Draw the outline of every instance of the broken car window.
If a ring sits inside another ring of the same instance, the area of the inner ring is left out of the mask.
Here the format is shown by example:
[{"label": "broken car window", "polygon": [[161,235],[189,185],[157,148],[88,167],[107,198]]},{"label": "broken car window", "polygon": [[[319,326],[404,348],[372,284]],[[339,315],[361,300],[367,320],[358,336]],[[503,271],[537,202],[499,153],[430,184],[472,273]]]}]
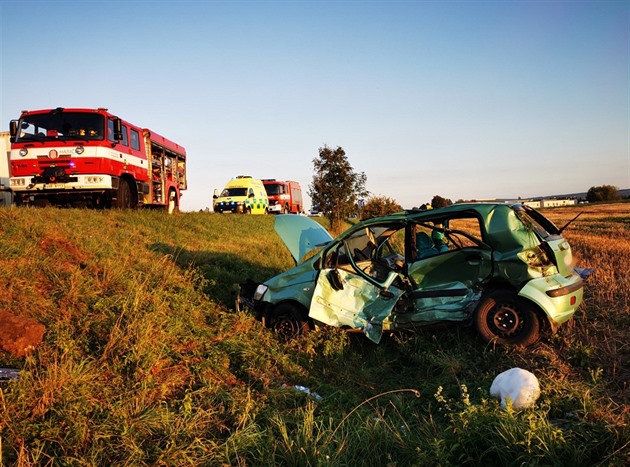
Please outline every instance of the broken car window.
[{"label": "broken car window", "polygon": [[344,256],[351,261],[338,262],[340,268],[364,274],[379,283],[383,283],[388,277],[391,271],[401,272],[404,267],[404,225],[388,225],[384,226],[370,226],[356,232],[344,241]]},{"label": "broken car window", "polygon": [[438,219],[434,221],[415,224],[413,228],[415,254],[411,256],[416,260],[419,260],[450,251],[470,247],[476,247],[483,244],[483,236],[479,219],[475,217],[464,217],[460,218]]}]

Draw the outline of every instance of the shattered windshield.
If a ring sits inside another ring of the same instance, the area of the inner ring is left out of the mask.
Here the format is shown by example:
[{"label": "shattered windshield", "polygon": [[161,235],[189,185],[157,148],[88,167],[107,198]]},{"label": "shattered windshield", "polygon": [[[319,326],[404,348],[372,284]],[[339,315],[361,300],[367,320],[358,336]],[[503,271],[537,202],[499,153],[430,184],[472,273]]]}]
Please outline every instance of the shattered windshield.
[{"label": "shattered windshield", "polygon": [[28,115],[20,119],[18,126],[18,131],[15,142],[41,141],[50,141],[74,139],[89,140],[102,140],[104,133],[104,116],[94,113],[53,111],[45,114],[36,114]]}]

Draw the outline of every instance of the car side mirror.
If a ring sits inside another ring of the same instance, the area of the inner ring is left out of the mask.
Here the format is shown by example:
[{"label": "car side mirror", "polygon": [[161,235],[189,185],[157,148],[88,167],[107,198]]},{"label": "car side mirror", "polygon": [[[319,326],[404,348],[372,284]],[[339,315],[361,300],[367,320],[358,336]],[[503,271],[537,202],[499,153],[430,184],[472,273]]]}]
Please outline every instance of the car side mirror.
[{"label": "car side mirror", "polygon": [[333,269],[328,272],[326,276],[328,281],[333,289],[339,291],[339,290],[343,290],[343,286],[340,274],[338,270],[337,269]]}]

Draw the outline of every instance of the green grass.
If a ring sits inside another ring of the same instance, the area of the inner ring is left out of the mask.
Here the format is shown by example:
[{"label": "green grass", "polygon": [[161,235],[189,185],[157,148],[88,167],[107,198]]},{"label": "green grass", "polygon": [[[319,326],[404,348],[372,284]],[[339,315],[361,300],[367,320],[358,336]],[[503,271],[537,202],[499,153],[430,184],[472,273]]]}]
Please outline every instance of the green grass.
[{"label": "green grass", "polygon": [[[413,335],[389,335],[377,346],[362,337],[329,327],[283,343],[246,313],[235,313],[233,284],[249,279],[263,280],[292,266],[292,259],[274,232],[272,216],[237,216],[191,213],[168,216],[161,212],[63,210],[47,209],[0,209],[0,308],[19,316],[36,318],[47,327],[43,343],[25,359],[0,351],[0,367],[19,367],[20,379],[0,384],[0,444],[2,465],[286,465],[290,466],[419,465],[623,465],[630,459],[627,386],[610,348],[623,353],[629,330],[608,328],[604,322],[627,323],[629,312],[616,289],[586,291],[598,303],[588,304],[559,334],[527,350],[484,347],[468,326],[423,331]],[[516,365],[534,372],[540,379],[543,393],[535,409],[522,411],[504,410],[487,393],[495,375]],[[282,384],[306,386],[323,397],[319,401],[298,390],[282,388]],[[628,229],[628,222],[615,221],[617,228]],[[589,222],[581,220],[584,232],[589,232]]]}]

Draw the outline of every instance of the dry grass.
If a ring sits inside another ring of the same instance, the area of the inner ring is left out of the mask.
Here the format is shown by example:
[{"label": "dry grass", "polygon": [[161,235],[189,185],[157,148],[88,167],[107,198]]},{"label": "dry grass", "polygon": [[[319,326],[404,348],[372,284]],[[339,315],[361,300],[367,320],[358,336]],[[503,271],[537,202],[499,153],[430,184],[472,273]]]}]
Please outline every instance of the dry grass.
[{"label": "dry grass", "polygon": [[594,268],[595,272],[586,282],[585,302],[572,324],[572,331],[579,335],[583,346],[592,349],[592,358],[598,362],[605,373],[605,377],[612,379],[619,387],[620,402],[628,404],[627,393],[630,389],[630,340],[628,334],[630,327],[630,203],[614,204],[552,209],[543,212],[560,227],[568,222],[580,212],[584,213],[562,233],[569,240],[578,266]]}]

